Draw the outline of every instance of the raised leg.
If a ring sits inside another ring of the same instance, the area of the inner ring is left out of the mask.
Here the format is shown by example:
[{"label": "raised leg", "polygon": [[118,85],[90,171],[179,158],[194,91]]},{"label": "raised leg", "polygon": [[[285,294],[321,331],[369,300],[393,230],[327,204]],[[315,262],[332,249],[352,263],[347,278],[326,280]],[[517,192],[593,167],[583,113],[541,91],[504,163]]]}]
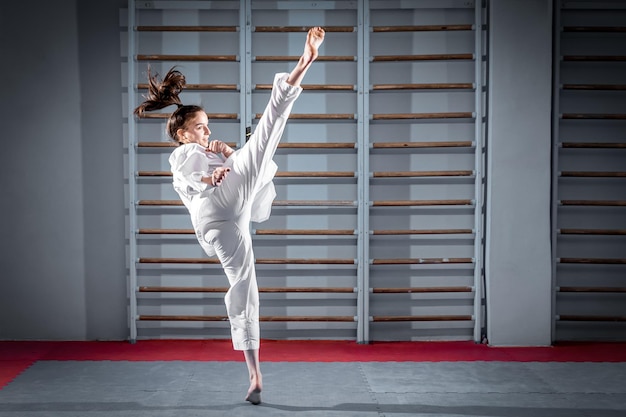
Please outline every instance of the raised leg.
[{"label": "raised leg", "polygon": [[290,74],[287,80],[287,83],[294,86],[299,86],[310,65],[317,59],[319,52],[319,48],[323,42],[325,35],[325,31],[320,27],[314,27],[308,31],[303,53],[295,67]]},{"label": "raised leg", "polygon": [[214,191],[211,197],[212,210],[201,210],[197,224],[207,223],[213,220],[223,220],[235,217],[245,209],[250,199],[260,188],[270,182],[275,174],[276,166],[272,161],[274,154],[283,134],[291,108],[302,90],[300,84],[310,66],[318,56],[318,50],[324,39],[324,31],[321,27],[309,29],[306,40],[303,53],[295,67],[290,73],[279,74],[275,77],[270,99],[249,141],[227,163],[231,171],[222,183]]}]

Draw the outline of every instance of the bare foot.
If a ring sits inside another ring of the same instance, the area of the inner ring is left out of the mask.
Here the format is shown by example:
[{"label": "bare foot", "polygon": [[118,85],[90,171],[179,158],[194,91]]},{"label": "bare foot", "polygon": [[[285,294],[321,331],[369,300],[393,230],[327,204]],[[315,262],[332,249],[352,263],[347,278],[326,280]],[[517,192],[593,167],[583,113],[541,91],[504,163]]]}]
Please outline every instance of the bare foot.
[{"label": "bare foot", "polygon": [[306,64],[313,62],[318,56],[318,50],[321,44],[323,43],[325,35],[325,31],[320,27],[313,27],[308,31],[304,49],[303,57]]},{"label": "bare foot", "polygon": [[251,381],[249,389],[245,400],[248,401],[254,405],[257,405],[261,403],[262,379],[261,375],[259,374],[255,377],[251,377]]},{"label": "bare foot", "polygon": [[251,385],[249,389],[246,397],[245,400],[250,402],[251,404],[256,405],[260,404],[261,402],[261,387],[256,385]]}]

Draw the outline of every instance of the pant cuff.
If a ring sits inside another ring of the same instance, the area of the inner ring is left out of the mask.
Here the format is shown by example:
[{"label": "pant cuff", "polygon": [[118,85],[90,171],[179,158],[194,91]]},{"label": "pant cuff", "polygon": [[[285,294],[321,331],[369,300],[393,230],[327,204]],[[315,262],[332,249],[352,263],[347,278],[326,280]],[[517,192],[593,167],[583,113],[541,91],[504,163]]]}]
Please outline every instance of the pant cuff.
[{"label": "pant cuff", "polygon": [[234,350],[240,351],[249,350],[257,350],[261,347],[259,341],[247,341],[237,342],[233,341],[233,346]]}]

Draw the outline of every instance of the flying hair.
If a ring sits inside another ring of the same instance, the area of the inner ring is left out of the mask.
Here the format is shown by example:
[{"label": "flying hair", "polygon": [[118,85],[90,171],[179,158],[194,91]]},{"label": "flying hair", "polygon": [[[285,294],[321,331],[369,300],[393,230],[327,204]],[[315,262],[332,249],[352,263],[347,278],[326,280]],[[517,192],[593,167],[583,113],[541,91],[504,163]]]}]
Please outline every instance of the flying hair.
[{"label": "flying hair", "polygon": [[144,96],[145,100],[134,110],[134,114],[140,117],[147,111],[159,110],[171,105],[183,106],[181,101],[179,95],[185,86],[186,82],[185,77],[181,72],[175,69],[175,67],[171,68],[161,80],[158,73],[152,75],[150,67],[148,65],[148,93]]}]

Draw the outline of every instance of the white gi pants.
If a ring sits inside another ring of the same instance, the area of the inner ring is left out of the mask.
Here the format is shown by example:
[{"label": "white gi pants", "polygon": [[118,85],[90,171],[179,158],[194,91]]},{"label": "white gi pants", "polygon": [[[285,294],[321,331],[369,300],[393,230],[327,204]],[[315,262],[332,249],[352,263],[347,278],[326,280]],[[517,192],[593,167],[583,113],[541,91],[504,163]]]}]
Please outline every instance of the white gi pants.
[{"label": "white gi pants", "polygon": [[255,199],[259,194],[268,192],[268,185],[271,186],[271,197],[267,202],[271,205],[274,195],[271,179],[277,170],[272,160],[282,135],[293,104],[301,92],[301,88],[288,85],[286,81],[288,74],[276,74],[269,102],[254,132],[247,143],[226,161],[225,165],[232,169],[220,186],[211,188],[194,199],[192,214],[195,218],[196,234],[201,245],[209,255],[216,254],[229,281],[230,287],[225,297],[225,303],[230,323],[234,350],[259,349],[260,341],[259,318],[259,299],[255,268],[255,262],[250,231],[250,220],[256,216],[252,211]]}]

